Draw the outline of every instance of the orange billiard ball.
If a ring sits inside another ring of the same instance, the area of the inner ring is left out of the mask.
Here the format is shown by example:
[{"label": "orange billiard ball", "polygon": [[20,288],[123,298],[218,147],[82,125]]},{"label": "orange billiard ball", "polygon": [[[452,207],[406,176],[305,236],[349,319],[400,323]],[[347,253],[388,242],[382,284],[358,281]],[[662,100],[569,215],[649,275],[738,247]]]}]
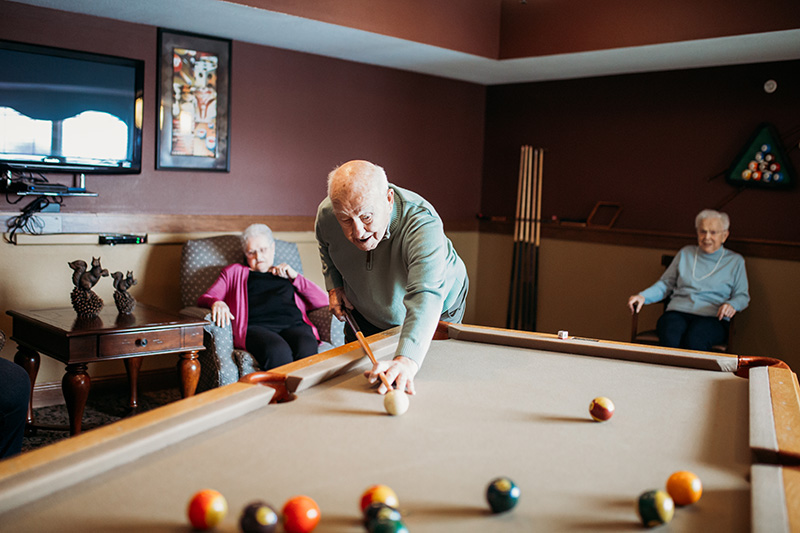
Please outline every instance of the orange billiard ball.
[{"label": "orange billiard ball", "polygon": [[285,503],[282,509],[284,530],[288,533],[309,533],[317,526],[320,520],[321,516],[320,510],[317,504],[311,497],[300,495],[291,498]]},{"label": "orange billiard ball", "polygon": [[609,420],[613,416],[615,409],[613,402],[608,397],[597,397],[591,401],[589,408],[589,413],[594,420],[600,422]]},{"label": "orange billiard ball", "polygon": [[228,509],[228,505],[226,500],[222,494],[215,490],[209,489],[205,489],[198,492],[191,498],[187,510],[189,520],[193,528],[200,530],[207,530],[214,527],[223,520],[227,513]]},{"label": "orange billiard ball", "polygon": [[698,501],[702,494],[702,483],[699,477],[693,473],[688,471],[676,471],[668,478],[666,486],[667,491],[672,498],[676,505],[684,506],[692,504]]},{"label": "orange billiard ball", "polygon": [[362,514],[371,503],[376,502],[383,503],[394,508],[399,508],[399,500],[395,492],[391,488],[386,485],[379,484],[369,487],[362,495],[360,502],[360,507]]}]

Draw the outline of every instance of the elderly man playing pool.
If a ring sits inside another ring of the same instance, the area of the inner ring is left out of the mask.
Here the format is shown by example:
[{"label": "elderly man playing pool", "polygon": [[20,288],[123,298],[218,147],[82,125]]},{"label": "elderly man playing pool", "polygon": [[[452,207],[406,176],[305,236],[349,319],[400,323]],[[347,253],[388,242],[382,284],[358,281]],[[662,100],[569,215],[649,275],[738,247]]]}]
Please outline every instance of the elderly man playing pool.
[{"label": "elderly man playing pool", "polygon": [[[392,362],[379,362],[368,375],[370,382],[376,383],[379,372],[384,372],[388,382],[411,394],[415,393],[413,380],[427,352],[438,321],[460,322],[463,317],[468,289],[468,279],[465,265],[444,233],[442,222],[432,205],[419,195],[389,183],[384,169],[367,161],[356,160],[343,164],[328,175],[328,195],[319,206],[316,221],[316,231],[331,312],[340,319],[344,318],[343,307],[350,309],[357,324],[366,336],[402,324],[400,339]],[[352,342],[357,337],[348,330],[346,340]],[[381,384],[377,392],[387,393],[385,384]]]},{"label": "elderly man playing pool", "polygon": [[659,301],[668,295],[670,299],[666,310],[656,323],[660,344],[664,346],[707,351],[714,345],[725,341],[728,335],[730,318],[737,312],[747,308],[750,299],[744,257],[722,246],[729,234],[730,222],[728,215],[714,210],[706,209],[697,214],[695,221],[698,244],[686,246],[681,249],[658,281],[647,289],[629,297],[628,306],[632,313],[638,312],[643,305]]}]

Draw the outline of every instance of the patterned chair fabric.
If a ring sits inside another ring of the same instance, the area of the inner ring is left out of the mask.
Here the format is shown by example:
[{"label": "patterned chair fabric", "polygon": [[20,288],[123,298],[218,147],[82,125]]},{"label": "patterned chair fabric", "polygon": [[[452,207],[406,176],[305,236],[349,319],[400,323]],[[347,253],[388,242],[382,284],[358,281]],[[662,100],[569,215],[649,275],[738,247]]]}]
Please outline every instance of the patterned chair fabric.
[{"label": "patterned chair fabric", "polygon": [[[260,370],[252,356],[246,351],[234,349],[231,327],[221,328],[211,323],[210,310],[196,307],[197,300],[217,279],[222,268],[232,263],[245,261],[240,238],[236,235],[224,235],[188,241],[183,247],[181,261],[181,286],[182,314],[206,319],[210,323],[204,327],[204,350],[199,353],[201,373],[197,391],[199,392],[238,381],[241,376]],[[309,317],[319,331],[321,340],[320,351],[342,345],[344,341],[343,324],[333,317],[327,308],[320,308],[309,313]],[[275,264],[287,263],[299,273],[303,273],[299,252],[296,243],[276,240]]]}]

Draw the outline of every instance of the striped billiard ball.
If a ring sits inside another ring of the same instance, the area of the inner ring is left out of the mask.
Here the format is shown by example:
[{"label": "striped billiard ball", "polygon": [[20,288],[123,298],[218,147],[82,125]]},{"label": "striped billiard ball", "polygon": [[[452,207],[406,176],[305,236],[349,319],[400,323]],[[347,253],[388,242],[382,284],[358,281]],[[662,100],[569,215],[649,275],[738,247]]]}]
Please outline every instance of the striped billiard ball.
[{"label": "striped billiard ball", "polygon": [[594,420],[600,422],[609,420],[613,416],[615,409],[613,402],[608,397],[597,397],[592,400],[589,407],[589,413]]}]

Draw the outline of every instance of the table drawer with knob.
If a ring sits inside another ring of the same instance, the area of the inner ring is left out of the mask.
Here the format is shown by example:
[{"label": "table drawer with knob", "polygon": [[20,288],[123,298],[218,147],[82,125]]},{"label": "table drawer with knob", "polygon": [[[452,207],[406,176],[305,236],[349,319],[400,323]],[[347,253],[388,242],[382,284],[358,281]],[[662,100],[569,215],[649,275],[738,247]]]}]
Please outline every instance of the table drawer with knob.
[{"label": "table drawer with knob", "polygon": [[133,354],[145,354],[176,350],[180,350],[182,346],[182,337],[180,328],[169,330],[158,330],[104,335],[99,338],[99,357],[115,357]]}]

